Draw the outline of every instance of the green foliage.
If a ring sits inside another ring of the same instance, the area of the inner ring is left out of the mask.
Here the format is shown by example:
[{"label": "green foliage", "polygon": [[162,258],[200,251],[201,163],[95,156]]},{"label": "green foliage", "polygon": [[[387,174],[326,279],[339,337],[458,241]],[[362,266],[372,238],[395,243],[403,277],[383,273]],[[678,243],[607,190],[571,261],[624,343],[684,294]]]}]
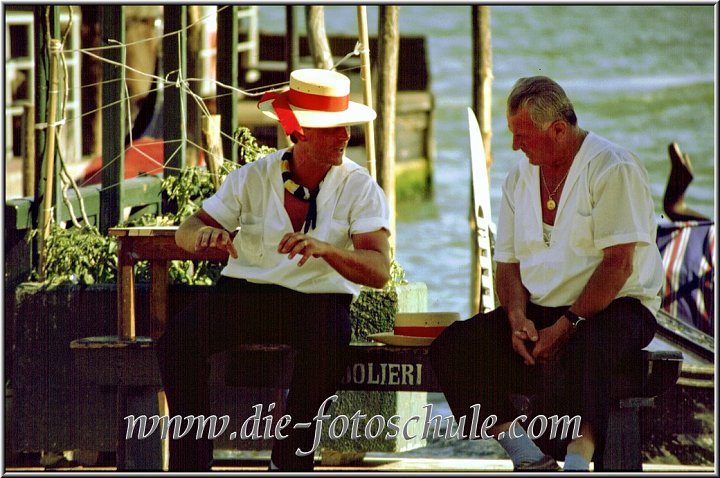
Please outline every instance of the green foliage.
[{"label": "green foliage", "polygon": [[391,263],[390,272],[391,277],[390,282],[393,285],[400,285],[407,284],[407,280],[405,278],[406,274],[405,271],[399,263],[393,258]]},{"label": "green foliage", "polygon": [[276,150],[275,148],[259,145],[249,129],[246,127],[240,127],[234,131],[233,139],[240,145],[238,152],[238,162],[242,165],[255,161],[258,157],[262,157]]},{"label": "green foliage", "polygon": [[[101,235],[96,227],[64,228],[54,225],[47,240],[46,285],[57,285],[65,283],[76,284],[115,283],[117,271],[117,244],[115,238]],[[214,187],[210,173],[204,167],[186,167],[177,175],[172,175],[163,179],[162,188],[169,198],[177,204],[177,212],[157,216],[146,215],[124,225],[129,226],[176,226],[199,209],[203,200],[214,194]],[[205,261],[194,263],[190,261],[171,261],[169,268],[170,281],[178,283],[210,285],[216,281],[222,268],[222,264]],[[223,161],[219,171],[220,183],[230,172],[271,152],[275,149],[259,145],[248,128],[240,127],[234,134],[241,153],[241,164]],[[149,269],[147,263],[139,263],[136,268],[137,281],[149,281]],[[38,279],[39,275],[35,271],[33,278]]]},{"label": "green foliage", "polygon": [[52,286],[67,283],[88,285],[98,283],[115,282],[117,267],[117,241],[112,237],[101,235],[95,227],[88,226],[80,228],[71,228],[65,229],[53,224],[46,243],[46,284]]},{"label": "green foliage", "polygon": [[[203,201],[211,196],[215,191],[211,174],[207,169],[199,167],[188,167],[182,169],[179,175],[169,176],[163,180],[162,187],[169,199],[177,203],[177,212],[158,216],[147,215],[127,225],[132,226],[168,226],[179,225],[188,217],[195,213],[201,206]],[[219,277],[224,264],[210,261],[171,261],[169,265],[170,282],[194,285],[213,285]],[[231,171],[240,168],[242,164],[252,162],[275,150],[266,146],[259,146],[247,127],[239,127],[235,134],[235,139],[238,144],[241,155],[241,164],[225,161],[221,165],[218,173],[220,185]],[[149,272],[147,263],[141,263],[135,268],[139,281],[149,280]]]}]

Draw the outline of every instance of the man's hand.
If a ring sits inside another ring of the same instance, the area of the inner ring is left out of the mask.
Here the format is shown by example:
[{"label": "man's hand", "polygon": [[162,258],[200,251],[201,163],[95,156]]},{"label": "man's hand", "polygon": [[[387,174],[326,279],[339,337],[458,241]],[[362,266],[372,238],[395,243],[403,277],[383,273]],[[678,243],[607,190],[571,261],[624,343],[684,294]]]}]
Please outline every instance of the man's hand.
[{"label": "man's hand", "polygon": [[[528,341],[535,345],[539,338],[538,333],[533,322],[526,318],[521,318],[509,321],[512,331],[511,341],[514,350],[523,358],[526,365],[534,365],[535,361],[533,356],[528,349]],[[536,347],[530,347],[533,349]]]},{"label": "man's hand", "polygon": [[216,248],[229,253],[233,258],[237,258],[238,254],[234,246],[230,233],[223,229],[210,226],[203,226],[197,230],[194,246],[195,252],[200,252],[209,248]]},{"label": "man's hand", "polygon": [[558,359],[563,350],[565,345],[572,335],[573,331],[573,326],[568,320],[561,317],[555,324],[539,331],[539,338],[532,352],[532,356],[540,363],[546,363],[554,361]]},{"label": "man's hand", "polygon": [[292,259],[299,254],[303,256],[300,260],[297,265],[300,266],[304,265],[310,257],[323,257],[331,246],[327,243],[298,232],[285,234],[278,245],[278,252],[282,254],[288,254],[288,259]]}]

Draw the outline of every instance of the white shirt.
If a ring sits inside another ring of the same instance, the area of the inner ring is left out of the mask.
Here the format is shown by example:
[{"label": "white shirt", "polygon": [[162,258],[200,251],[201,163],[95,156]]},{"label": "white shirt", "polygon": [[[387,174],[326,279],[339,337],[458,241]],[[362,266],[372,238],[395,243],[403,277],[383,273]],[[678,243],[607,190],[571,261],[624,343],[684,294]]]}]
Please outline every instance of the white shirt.
[{"label": "white shirt", "polygon": [[657,313],[660,303],[659,293],[663,277],[661,257],[656,244],[657,225],[647,172],[638,158],[624,149],[590,132],[586,137],[571,166],[558,206],[549,244],[544,243],[540,194],[539,168],[523,160],[508,175],[503,187],[495,254],[496,262],[519,263],[522,282],[529,292],[531,302],[543,306],[552,307],[573,305],[603,257],[602,249],[619,244],[636,242],[633,271],[616,297],[636,297],[653,313]]},{"label": "white shirt", "polygon": [[[360,286],[344,278],[321,258],[311,258],[301,267],[296,266],[302,255],[288,259],[288,255],[277,252],[279,242],[285,234],[293,232],[291,221],[284,207],[284,188],[280,166],[282,156],[286,150],[279,150],[229,173],[218,192],[203,202],[202,208],[229,231],[241,228],[233,241],[238,254],[238,259],[230,257],[222,275],[245,279],[251,282],[275,284],[304,293],[347,293],[359,295]],[[352,251],[351,235],[389,229],[389,211],[384,192],[364,169],[344,156],[342,165],[332,167],[321,184],[317,200],[317,225],[306,235]]]}]

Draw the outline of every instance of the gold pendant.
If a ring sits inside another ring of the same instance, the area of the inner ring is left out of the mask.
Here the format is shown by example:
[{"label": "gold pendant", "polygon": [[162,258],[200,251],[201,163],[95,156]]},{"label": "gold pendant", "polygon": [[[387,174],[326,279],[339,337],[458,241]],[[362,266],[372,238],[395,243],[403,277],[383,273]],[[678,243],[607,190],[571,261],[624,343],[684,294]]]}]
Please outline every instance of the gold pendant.
[{"label": "gold pendant", "polygon": [[555,209],[556,205],[555,201],[551,198],[550,198],[546,201],[546,205],[547,209],[551,211]]}]

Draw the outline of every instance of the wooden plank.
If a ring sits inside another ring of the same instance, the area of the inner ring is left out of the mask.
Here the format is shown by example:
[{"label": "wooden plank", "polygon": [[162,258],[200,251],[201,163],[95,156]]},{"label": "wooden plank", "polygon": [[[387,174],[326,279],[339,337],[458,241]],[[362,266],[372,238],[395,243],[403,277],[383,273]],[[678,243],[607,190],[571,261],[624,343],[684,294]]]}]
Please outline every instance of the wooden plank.
[{"label": "wooden plank", "polygon": [[[174,232],[158,234],[157,230],[150,231],[129,231],[117,236],[119,244],[122,249],[122,260],[133,264],[139,261],[146,260],[205,260],[222,262],[226,261],[228,257],[227,253],[216,249],[212,249],[199,253],[192,253],[184,250],[175,243]],[[119,262],[121,254],[119,251]],[[135,235],[142,234],[148,235]]]},{"label": "wooden plank", "polygon": [[[337,390],[376,391],[414,391],[441,392],[430,363],[428,347],[401,347],[364,343],[354,343],[350,348],[348,365]],[[71,347],[75,350],[77,361],[83,374],[96,384],[106,386],[118,383],[130,384],[136,386],[157,386],[161,384],[154,348],[154,343],[149,337],[139,337],[134,341],[111,337],[90,337],[72,342]],[[225,369],[225,384],[231,386],[289,388],[293,359],[293,350],[286,345],[264,344],[248,344],[226,352],[217,358]],[[637,382],[637,386],[622,390],[614,398],[618,399],[634,397],[655,397],[674,385],[680,372],[681,356],[672,352],[656,352],[644,351],[638,355],[638,367],[629,367],[630,373],[629,378]],[[635,368],[642,374],[636,377]]]}]

